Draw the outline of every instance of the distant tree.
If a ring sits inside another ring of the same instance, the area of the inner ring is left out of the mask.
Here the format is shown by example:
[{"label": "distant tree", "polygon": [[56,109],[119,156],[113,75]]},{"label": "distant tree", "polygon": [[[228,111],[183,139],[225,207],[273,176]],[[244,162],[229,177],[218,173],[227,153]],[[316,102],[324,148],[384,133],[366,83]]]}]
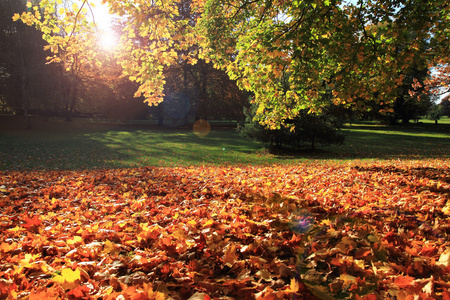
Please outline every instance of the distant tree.
[{"label": "distant tree", "polygon": [[438,122],[442,115],[442,109],[441,105],[435,104],[433,104],[429,110],[428,112],[428,116],[430,120],[434,120],[436,125]]},{"label": "distant tree", "polygon": [[313,150],[319,145],[343,144],[344,140],[344,135],[338,130],[342,125],[338,119],[332,116],[331,112],[325,110],[320,113],[311,113],[306,110],[301,111],[299,116],[293,119],[285,121],[288,127],[282,127],[278,129],[271,129],[264,126],[254,120],[255,112],[257,108],[254,106],[247,111],[247,123],[239,129],[240,133],[245,137],[257,140],[264,143],[270,150],[281,149],[284,145],[295,149],[299,149],[304,147],[308,147]]},{"label": "distant tree", "polygon": [[23,24],[13,22],[11,18],[14,12],[20,11],[26,9],[26,2],[22,0],[4,0],[0,2],[0,69],[2,90],[0,92],[3,104],[8,110],[17,114],[23,114],[25,117],[26,128],[31,128],[29,116],[30,110],[34,107],[39,106],[39,101],[43,99],[36,91],[50,85],[39,80],[48,76],[48,72],[43,72],[43,67],[45,60],[45,54],[43,50],[43,45],[42,34],[38,31]]},{"label": "distant tree", "polygon": [[80,6],[75,2],[59,1],[51,4],[46,1],[42,1],[37,5],[33,5],[32,2],[27,2],[28,12],[18,13],[14,14],[13,18],[14,22],[19,20],[28,25],[34,25],[43,32],[43,38],[48,43],[43,49],[50,51],[51,55],[47,58],[49,63],[55,64],[59,71],[59,83],[62,93],[62,104],[67,121],[71,120],[73,112],[80,99],[80,90],[89,78],[100,66],[98,59],[99,50],[98,52],[97,33],[96,26],[89,19],[87,14],[92,12],[90,5],[87,1],[83,1]]},{"label": "distant tree", "polygon": [[448,97],[443,98],[440,103],[441,108],[442,112],[442,115],[450,117],[450,96],[446,96]]},{"label": "distant tree", "polygon": [[166,80],[165,89],[167,91],[164,102],[164,111],[175,119],[180,117],[185,118],[189,115],[196,119],[225,119],[244,120],[243,108],[248,105],[248,97],[247,93],[239,89],[234,81],[230,80],[224,71],[215,69],[211,63],[207,63],[200,59],[195,65],[182,62],[167,69],[165,73]]}]

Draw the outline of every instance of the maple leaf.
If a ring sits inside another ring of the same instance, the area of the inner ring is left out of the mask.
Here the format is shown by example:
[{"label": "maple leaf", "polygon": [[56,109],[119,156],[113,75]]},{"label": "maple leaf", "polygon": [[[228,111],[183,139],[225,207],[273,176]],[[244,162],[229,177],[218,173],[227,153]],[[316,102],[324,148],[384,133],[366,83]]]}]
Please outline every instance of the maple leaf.
[{"label": "maple leaf", "polygon": [[39,258],[39,254],[34,255],[29,253],[26,253],[24,259],[20,260],[19,263],[22,267],[28,268],[32,268],[34,267],[32,263],[38,256]]},{"label": "maple leaf", "polygon": [[71,239],[67,240],[67,244],[70,245],[78,245],[83,243],[83,240],[81,236],[75,236]]},{"label": "maple leaf", "polygon": [[108,240],[107,240],[103,243],[105,244],[103,252],[107,254],[114,255],[120,252],[116,245],[112,242]]},{"label": "maple leaf", "polygon": [[72,290],[67,293],[68,296],[72,296],[76,298],[82,298],[86,296],[86,294],[90,292],[90,290],[88,286],[84,285],[81,285]]},{"label": "maple leaf", "polygon": [[[435,212],[445,206],[441,196],[428,189],[448,185],[440,173],[450,173],[445,169],[419,169],[421,162],[396,163],[384,162],[378,165],[368,164],[357,168],[333,164],[257,167],[148,168],[120,170],[83,171],[68,173],[57,172],[48,173],[36,172],[18,173],[11,179],[0,172],[0,179],[15,188],[14,180],[24,185],[20,197],[11,193],[9,197],[25,200],[12,201],[2,207],[4,229],[1,233],[0,258],[20,266],[14,276],[26,275],[35,278],[32,285],[24,281],[0,279],[0,298],[25,292],[33,297],[45,299],[90,297],[86,287],[103,287],[95,291],[96,296],[105,299],[127,298],[136,300],[165,299],[169,294],[182,299],[197,292],[220,298],[226,288],[229,297],[239,298],[284,299],[298,293],[310,298],[332,299],[337,292],[343,298],[374,299],[375,295],[393,296],[383,288],[391,285],[391,292],[405,298],[416,294],[423,298],[439,295],[446,298],[446,283],[439,279],[450,264],[449,248],[435,235],[446,236],[450,221]],[[47,185],[38,186],[40,181],[61,184],[63,179],[74,186],[67,190],[67,205],[56,207]],[[27,214],[30,202],[46,225],[46,230],[41,230],[42,222],[34,232],[15,225],[14,220],[34,219]],[[286,226],[275,226],[275,220],[283,220],[286,225],[293,217],[303,225],[313,224],[314,228],[301,234]],[[53,274],[55,265],[63,270],[51,279],[52,291],[43,275]],[[266,202],[274,193],[274,188],[284,202]],[[293,269],[302,270],[301,283],[292,278]],[[43,199],[36,200],[34,193],[39,187],[44,195]],[[163,277],[165,282],[155,287],[147,282],[160,282],[157,277]],[[180,178],[189,179],[180,190]],[[296,258],[301,260],[303,268],[296,268]],[[353,182],[363,182],[368,185],[363,189]],[[369,289],[370,295],[353,295]],[[423,186],[419,192],[410,186]],[[272,185],[266,185],[267,178],[272,179]]]},{"label": "maple leaf", "polygon": [[77,268],[74,272],[71,268],[66,268],[61,271],[61,275],[57,275],[51,279],[55,282],[57,283],[66,290],[74,289],[78,287],[80,284],[81,277],[81,273],[79,269]]},{"label": "maple leaf", "polygon": [[154,291],[152,285],[150,284],[145,283],[143,284],[144,290],[144,292],[148,298],[148,299],[155,300],[162,300],[166,299],[166,295],[165,294],[158,291]]},{"label": "maple leaf", "polygon": [[231,243],[225,248],[225,250],[223,260],[223,261],[227,266],[231,267],[235,264],[238,257],[236,253],[236,245]]},{"label": "maple leaf", "polygon": [[23,222],[24,220],[25,224],[21,225],[28,230],[28,231],[36,233],[39,231],[39,226],[42,222],[39,217],[40,216],[35,215],[31,218],[27,217],[29,216],[24,217]]}]

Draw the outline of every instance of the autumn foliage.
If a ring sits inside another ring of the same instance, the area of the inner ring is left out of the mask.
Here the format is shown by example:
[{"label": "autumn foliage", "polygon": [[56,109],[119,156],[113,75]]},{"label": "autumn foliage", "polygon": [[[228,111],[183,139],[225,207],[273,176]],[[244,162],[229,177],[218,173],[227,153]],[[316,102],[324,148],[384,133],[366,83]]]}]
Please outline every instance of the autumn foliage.
[{"label": "autumn foliage", "polygon": [[335,298],[370,299],[450,299],[449,198],[450,174],[448,161],[434,160],[418,162],[394,161],[379,163],[313,163],[294,166],[248,167],[148,168],[92,171],[8,172],[0,173],[1,240],[0,245],[0,299],[247,299],[331,299]]}]

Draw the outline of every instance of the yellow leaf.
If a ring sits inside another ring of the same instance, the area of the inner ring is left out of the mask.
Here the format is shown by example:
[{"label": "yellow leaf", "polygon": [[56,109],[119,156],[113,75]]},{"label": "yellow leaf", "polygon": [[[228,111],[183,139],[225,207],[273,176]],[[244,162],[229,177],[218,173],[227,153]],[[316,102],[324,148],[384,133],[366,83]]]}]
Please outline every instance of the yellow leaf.
[{"label": "yellow leaf", "polygon": [[323,220],[321,221],[321,225],[329,226],[333,223],[328,219]]},{"label": "yellow leaf", "polygon": [[16,12],[12,18],[13,21],[16,21],[20,19],[20,15],[17,13]]},{"label": "yellow leaf", "polygon": [[143,288],[144,286],[144,293],[146,293],[149,299],[162,300],[166,299],[167,298],[164,293],[159,292],[157,291],[155,292],[150,284],[144,283]]},{"label": "yellow leaf", "polygon": [[19,263],[22,267],[27,268],[32,268],[32,266],[31,262],[32,262],[40,255],[38,254],[34,255],[27,253],[26,255],[25,253],[25,258],[19,261]]},{"label": "yellow leaf", "polygon": [[73,289],[79,286],[79,285],[81,278],[81,273],[79,269],[78,268],[74,271],[71,270],[73,269],[68,268],[61,270],[61,275],[57,275],[51,280],[57,283],[66,290]]},{"label": "yellow leaf", "polygon": [[294,293],[298,292],[299,288],[299,284],[297,280],[294,278],[291,279],[289,290],[288,288],[286,291],[286,292],[290,293]]},{"label": "yellow leaf", "polygon": [[67,244],[70,245],[80,244],[83,243],[83,240],[81,236],[74,236],[73,239],[71,239],[67,240]]},{"label": "yellow leaf", "polygon": [[32,4],[29,0],[26,5],[27,8],[31,8],[32,6]]},{"label": "yellow leaf", "polygon": [[264,109],[265,108],[263,103],[259,103],[261,104],[259,105],[256,113],[258,115],[263,113]]},{"label": "yellow leaf", "polygon": [[106,240],[104,244],[105,244],[104,251],[106,253],[113,255],[118,253],[119,251],[113,242]]}]

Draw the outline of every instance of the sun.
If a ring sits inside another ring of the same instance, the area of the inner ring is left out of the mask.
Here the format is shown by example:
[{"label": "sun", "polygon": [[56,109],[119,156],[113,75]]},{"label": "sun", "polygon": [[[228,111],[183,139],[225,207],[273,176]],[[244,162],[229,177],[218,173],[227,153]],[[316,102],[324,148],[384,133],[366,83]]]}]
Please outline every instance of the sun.
[{"label": "sun", "polygon": [[107,5],[100,2],[100,0],[92,0],[93,15],[95,24],[98,30],[98,41],[99,45],[102,49],[107,51],[111,51],[118,47],[119,41],[118,34],[112,29],[113,15],[109,14]]},{"label": "sun", "polygon": [[107,51],[111,51],[117,48],[118,44],[118,38],[116,34],[114,32],[110,31],[104,31],[100,34],[99,39],[100,37],[99,43],[101,48]]}]

